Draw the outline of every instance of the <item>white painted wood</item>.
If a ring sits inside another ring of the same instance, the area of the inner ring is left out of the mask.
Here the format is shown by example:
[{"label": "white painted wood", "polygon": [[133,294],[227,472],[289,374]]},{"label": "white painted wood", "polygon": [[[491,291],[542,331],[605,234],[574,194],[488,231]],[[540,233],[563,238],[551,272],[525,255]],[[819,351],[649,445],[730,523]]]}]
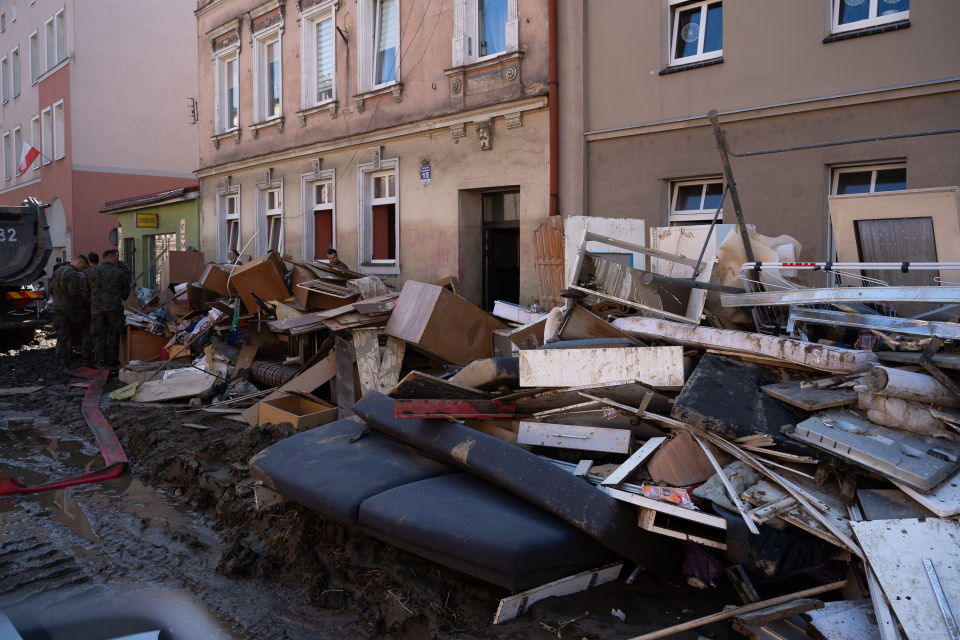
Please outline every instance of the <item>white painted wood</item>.
[{"label": "white painted wood", "polygon": [[584,478],[589,472],[593,464],[593,460],[584,459],[580,460],[577,466],[574,471],[574,476]]},{"label": "white painted wood", "polygon": [[604,486],[615,486],[623,481],[641,465],[666,439],[666,437],[654,437],[649,440],[609,476],[600,484]]},{"label": "white painted wood", "polygon": [[922,521],[913,519],[853,522],[852,527],[869,563],[908,638],[927,640],[949,640],[950,636],[922,560],[927,557],[932,560],[950,607],[953,612],[960,611],[960,544],[960,526],[955,521],[927,518]]},{"label": "white painted wood", "polygon": [[[770,506],[788,499],[794,500],[794,506],[777,514],[780,518],[798,527],[831,543],[835,543],[833,534],[824,526],[803,509],[796,500],[784,490],[767,480],[761,480],[746,490],[742,495],[750,504],[762,507]],[[836,496],[820,491],[811,496],[810,491],[817,491],[813,482],[803,480],[803,493],[808,503],[817,508],[838,529],[848,531],[849,518],[846,507]]]},{"label": "white painted wood", "polygon": [[720,539],[724,537],[719,531],[717,539],[713,539],[678,530],[667,528],[658,524],[657,519],[660,512],[639,507],[638,525],[643,529],[661,535],[681,540],[685,540],[713,548],[722,550],[726,550],[727,545]]},{"label": "white painted wood", "polygon": [[736,507],[744,521],[749,531],[754,534],[759,534],[759,531],[753,521],[750,517],[738,493],[732,486],[722,468],[709,448],[697,435],[692,434],[694,439],[699,445],[711,463],[728,493],[731,500]]},{"label": "white painted wood", "polygon": [[845,349],[803,342],[789,338],[691,325],[638,316],[614,319],[613,326],[630,334],[646,338],[659,338],[678,344],[704,349],[717,349],[750,355],[758,355],[798,364],[825,371],[840,373],[855,373],[866,372],[879,362],[875,354],[868,351]]},{"label": "white painted wood", "polygon": [[751,510],[749,514],[753,520],[759,524],[763,523],[786,512],[799,506],[796,500],[790,496],[769,503]]},{"label": "white painted wood", "polygon": [[613,429],[572,425],[529,422],[521,421],[518,428],[517,441],[520,444],[592,451],[627,454],[630,450],[631,432],[625,429]]},{"label": "white painted wood", "polygon": [[[583,238],[586,232],[617,238],[639,245],[645,245],[645,225],[643,219],[627,218],[607,218],[591,216],[564,216],[564,249],[565,283],[572,283],[578,256],[582,251]],[[645,264],[643,254],[633,251],[609,246],[597,241],[585,242],[585,251],[596,253],[631,253],[631,267],[643,269]]]},{"label": "white painted wood", "polygon": [[569,595],[615,580],[619,575],[622,568],[622,563],[615,563],[594,570],[590,570],[549,583],[508,597],[501,600],[494,618],[493,623],[498,624],[514,619],[525,614],[532,604],[549,597]]},{"label": "white painted wood", "polygon": [[640,347],[629,348],[524,350],[520,352],[520,387],[564,387],[616,382],[628,379],[635,379],[641,383],[653,386],[671,386],[684,384],[682,347]]},{"label": "white painted wood", "polygon": [[901,490],[935,514],[941,517],[948,517],[960,514],[960,472],[944,482],[933,492],[929,494],[923,494],[910,487],[899,483],[892,482]]},{"label": "white painted wood", "polygon": [[644,496],[609,487],[600,486],[598,488],[616,499],[648,509],[691,521],[696,522],[722,530],[726,530],[727,526],[724,518],[697,510],[687,509],[673,503],[651,499]]},{"label": "white painted wood", "polygon": [[869,600],[865,600],[857,606],[815,617],[808,625],[818,632],[817,637],[821,637],[827,640],[882,640],[876,618],[873,614],[872,604]]}]

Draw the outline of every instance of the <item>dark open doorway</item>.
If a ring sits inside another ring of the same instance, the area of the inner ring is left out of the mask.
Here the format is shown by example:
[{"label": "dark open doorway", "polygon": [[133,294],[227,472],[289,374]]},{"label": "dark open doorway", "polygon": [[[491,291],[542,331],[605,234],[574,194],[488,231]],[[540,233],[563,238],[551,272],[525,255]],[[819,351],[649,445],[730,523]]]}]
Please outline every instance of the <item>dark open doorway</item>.
[{"label": "dark open doorway", "polygon": [[482,193],[483,245],[483,309],[492,310],[496,299],[519,304],[520,284],[520,257],[519,190]]}]

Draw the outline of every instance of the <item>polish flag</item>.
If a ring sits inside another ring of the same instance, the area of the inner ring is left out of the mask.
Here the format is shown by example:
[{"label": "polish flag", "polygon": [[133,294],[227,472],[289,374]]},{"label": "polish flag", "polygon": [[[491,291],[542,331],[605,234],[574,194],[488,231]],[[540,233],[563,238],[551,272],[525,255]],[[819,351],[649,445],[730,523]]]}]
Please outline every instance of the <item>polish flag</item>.
[{"label": "polish flag", "polygon": [[19,166],[19,170],[21,174],[25,173],[34,162],[40,154],[38,150],[28,143],[24,142]]}]

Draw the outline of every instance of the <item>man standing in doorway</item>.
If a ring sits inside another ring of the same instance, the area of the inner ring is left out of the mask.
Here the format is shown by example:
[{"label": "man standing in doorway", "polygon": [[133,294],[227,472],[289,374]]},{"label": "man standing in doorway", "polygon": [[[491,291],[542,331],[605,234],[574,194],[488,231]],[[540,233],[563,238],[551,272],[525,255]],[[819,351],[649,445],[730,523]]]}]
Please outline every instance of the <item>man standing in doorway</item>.
[{"label": "man standing in doorway", "polygon": [[83,354],[82,361],[85,366],[92,363],[90,335],[90,316],[89,307],[85,298],[85,284],[82,272],[88,265],[88,259],[81,254],[74,257],[70,264],[62,266],[54,274],[51,285],[51,292],[53,296],[54,321],[57,337],[57,355],[59,363],[63,369],[69,369],[71,352],[70,345],[71,328],[75,327],[81,332]]},{"label": "man standing in doorway", "polygon": [[119,341],[125,322],[123,302],[130,295],[130,279],[118,265],[119,258],[117,249],[109,249],[104,252],[102,263],[85,273],[91,304],[91,334],[93,338],[96,364],[98,369],[115,369],[119,363]]}]

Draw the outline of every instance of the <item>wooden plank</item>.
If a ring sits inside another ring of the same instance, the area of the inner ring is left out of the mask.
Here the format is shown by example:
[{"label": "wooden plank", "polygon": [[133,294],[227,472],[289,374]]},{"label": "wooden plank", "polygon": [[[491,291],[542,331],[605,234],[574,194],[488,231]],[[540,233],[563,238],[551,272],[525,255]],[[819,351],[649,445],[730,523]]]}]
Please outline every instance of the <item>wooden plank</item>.
[{"label": "wooden plank", "polygon": [[378,330],[374,328],[369,329],[354,329],[353,334],[353,343],[356,356],[362,395],[379,390],[379,376],[381,359],[378,338]]},{"label": "wooden plank", "polygon": [[734,617],[733,620],[742,624],[751,626],[764,624],[809,611],[820,609],[824,607],[823,601],[811,598],[801,598],[789,602],[756,611],[750,612]]},{"label": "wooden plank", "polygon": [[520,383],[522,387],[564,387],[616,382],[631,379],[654,386],[682,385],[684,381],[682,347],[640,347],[635,348],[527,350],[520,352]]},{"label": "wooden plank", "polygon": [[355,351],[352,343],[337,335],[335,344],[336,360],[336,390],[338,414],[338,420],[354,415],[351,407],[358,400],[355,385],[354,373],[356,357]]},{"label": "wooden plank", "polygon": [[893,484],[923,506],[931,511],[939,517],[950,517],[960,514],[960,472],[944,482],[929,494],[924,494],[906,485],[894,481]]},{"label": "wooden plank", "polygon": [[[829,519],[834,526],[841,530],[848,530],[849,516],[845,505],[840,501],[838,496],[832,495],[817,489],[813,482],[802,480],[802,486],[807,493],[814,493],[816,505],[827,510],[823,516]],[[835,543],[833,534],[825,527],[797,504],[793,507],[778,514],[780,518],[796,526],[831,543]],[[744,491],[743,496],[750,504],[763,507],[778,503],[787,498],[793,498],[786,491],[766,480],[762,480]]]},{"label": "wooden plank", "polygon": [[882,589],[908,638],[915,639],[934,640],[950,637],[923,563],[923,558],[931,558],[951,609],[954,613],[960,611],[960,553],[957,541],[960,537],[960,526],[955,521],[928,518],[922,521],[909,519],[853,522],[851,526]]},{"label": "wooden plank", "polygon": [[505,418],[510,419],[531,416],[527,415],[517,415],[514,402],[495,400],[476,400],[410,399],[396,399],[395,404],[395,417],[402,418],[435,418],[440,417],[465,418]]},{"label": "wooden plank", "polygon": [[418,371],[412,371],[390,390],[388,395],[396,399],[450,399],[477,400],[492,399],[491,394],[478,390],[460,386]]},{"label": "wooden plank", "polygon": [[543,390],[534,389],[511,395],[517,400],[518,410],[528,414],[582,403],[584,398],[578,393],[584,391],[632,406],[639,406],[647,393],[653,393],[649,406],[650,410],[668,413],[672,405],[667,397],[631,380],[612,382],[566,388]]},{"label": "wooden plank", "polygon": [[858,400],[859,393],[851,389],[821,389],[813,387],[803,388],[800,381],[792,381],[760,386],[761,391],[779,400],[808,411],[813,411],[852,404]]},{"label": "wooden plank", "polygon": [[530,590],[515,594],[501,600],[494,618],[493,623],[498,624],[524,615],[532,604],[546,598],[563,596],[583,591],[616,579],[622,568],[622,562],[587,571],[552,582]]},{"label": "wooden plank", "polygon": [[249,370],[252,366],[254,360],[258,349],[257,345],[245,345],[241,347],[236,364],[236,370]]},{"label": "wooden plank", "polygon": [[145,382],[141,385],[131,401],[148,403],[194,397],[207,390],[216,382],[217,378],[203,373],[198,373],[194,375],[184,375]]},{"label": "wooden plank", "polygon": [[825,616],[815,618],[808,623],[807,630],[808,637],[814,640],[881,640],[877,617],[874,613],[872,603],[868,600],[860,603],[856,606]]},{"label": "wooden plank", "polygon": [[786,512],[799,506],[796,500],[792,496],[788,496],[779,500],[771,502],[763,506],[755,508],[749,512],[750,517],[757,523],[761,524]]},{"label": "wooden plank", "polygon": [[388,337],[386,344],[382,352],[378,382],[378,390],[382,393],[387,394],[391,389],[397,385],[406,348],[406,343],[393,337]]},{"label": "wooden plank", "polygon": [[723,550],[727,549],[725,534],[719,530],[712,532],[704,526],[688,520],[681,520],[667,515],[659,511],[640,507],[638,511],[638,526],[647,531],[675,539],[688,541],[708,547]]},{"label": "wooden plank", "polygon": [[631,474],[638,469],[641,464],[668,438],[664,437],[656,437],[649,440],[609,476],[600,483],[604,486],[615,486],[621,483]]},{"label": "wooden plank", "polygon": [[728,493],[731,500],[736,507],[744,521],[749,531],[754,534],[759,534],[759,531],[749,515],[738,493],[732,486],[722,468],[707,445],[698,437],[694,435],[693,438],[701,448],[711,463]]},{"label": "wooden plank", "polygon": [[673,635],[682,631],[699,627],[714,622],[731,618],[747,613],[775,606],[784,603],[835,590],[841,589],[846,585],[846,581],[841,581],[808,589],[798,592],[738,607],[690,621],[654,632],[635,637],[629,640],[652,640]]},{"label": "wooden plank", "polygon": [[593,460],[583,459],[579,461],[577,466],[574,471],[574,475],[582,478],[586,476],[590,471],[593,464]]},{"label": "wooden plank", "polygon": [[703,482],[710,478],[715,472],[708,459],[689,433],[683,432],[661,446],[648,463],[647,470],[655,482],[663,481],[672,486],[687,486]]},{"label": "wooden plank", "polygon": [[616,499],[647,509],[682,519],[706,525],[719,530],[727,530],[726,519],[719,516],[692,509],[687,509],[673,503],[651,499],[639,494],[625,491],[611,487],[605,487],[601,485],[598,488]]},{"label": "wooden plank", "polygon": [[530,445],[625,454],[630,452],[631,431],[624,429],[612,429],[571,425],[529,422],[521,421],[518,433],[518,443]]},{"label": "wooden plank", "polygon": [[622,330],[645,339],[663,339],[673,343],[704,349],[717,349],[750,355],[759,355],[835,373],[859,373],[869,371],[879,359],[872,352],[839,348],[803,342],[790,338],[706,327],[687,325],[650,318],[633,316],[614,320],[613,325]]},{"label": "wooden plank", "polygon": [[544,308],[548,310],[563,306],[564,301],[559,292],[564,288],[563,275],[564,271],[563,218],[559,216],[550,216],[531,221],[530,228],[533,236],[535,253],[535,264],[538,280],[539,299]]},{"label": "wooden plank", "polygon": [[46,388],[43,386],[37,386],[33,387],[28,387],[10,388],[0,389],[0,397],[6,397],[20,395],[27,395]]}]

